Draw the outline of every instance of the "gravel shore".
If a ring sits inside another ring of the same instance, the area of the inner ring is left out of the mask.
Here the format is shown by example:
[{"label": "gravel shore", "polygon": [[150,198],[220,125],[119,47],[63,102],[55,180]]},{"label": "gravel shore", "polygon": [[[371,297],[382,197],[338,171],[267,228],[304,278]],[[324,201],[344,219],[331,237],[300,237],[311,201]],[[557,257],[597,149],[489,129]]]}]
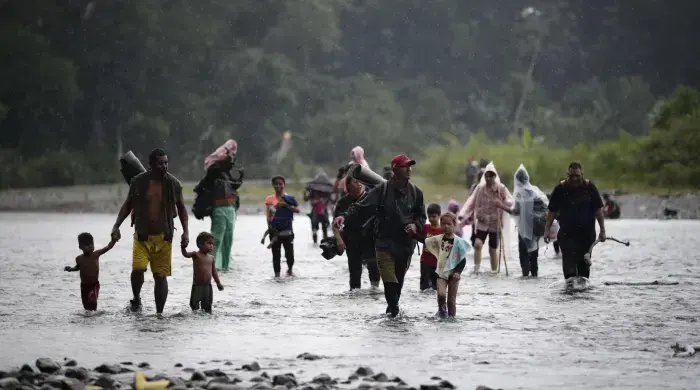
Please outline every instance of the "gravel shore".
[{"label": "gravel shore", "polygon": [[[0,191],[0,211],[30,211],[53,212],[88,213],[117,213],[126,195],[128,188],[123,182],[118,184],[30,189],[23,189]],[[678,212],[674,218],[685,219],[700,219],[700,194],[680,194],[664,196],[624,194],[613,197],[620,205],[622,218],[629,219],[666,219],[664,209],[670,209]],[[262,204],[263,199],[242,195],[239,214],[262,214],[264,210]],[[184,193],[185,199],[190,210],[194,198],[192,193]],[[185,183],[186,188],[192,188],[194,183]],[[426,203],[430,203],[430,199],[426,199]],[[445,210],[448,204],[443,204]]]},{"label": "gravel shore", "polygon": [[[35,389],[48,390],[57,389],[68,390],[131,389],[140,390],[146,388],[168,388],[174,390],[198,389],[217,390],[232,390],[247,389],[266,390],[270,389],[283,390],[296,388],[306,390],[356,389],[366,390],[375,389],[398,390],[432,390],[455,389],[455,385],[439,377],[433,377],[417,387],[411,386],[398,377],[390,376],[367,367],[359,367],[346,378],[335,378],[323,373],[311,377],[304,374],[288,372],[269,375],[259,363],[253,362],[236,367],[233,362],[217,360],[210,362],[200,362],[199,365],[220,368],[201,369],[186,367],[179,363],[174,364],[174,368],[168,370],[172,374],[161,374],[147,363],[122,362],[118,364],[102,364],[92,369],[81,366],[73,359],[65,358],[62,362],[46,358],[38,358],[34,364],[27,364],[6,371],[0,370],[0,389],[25,390]],[[296,357],[303,360],[318,360],[323,358],[307,352]],[[137,380],[137,372],[143,373],[147,382],[161,382],[147,387],[144,382]],[[478,386],[476,390],[493,390],[485,386]]]}]

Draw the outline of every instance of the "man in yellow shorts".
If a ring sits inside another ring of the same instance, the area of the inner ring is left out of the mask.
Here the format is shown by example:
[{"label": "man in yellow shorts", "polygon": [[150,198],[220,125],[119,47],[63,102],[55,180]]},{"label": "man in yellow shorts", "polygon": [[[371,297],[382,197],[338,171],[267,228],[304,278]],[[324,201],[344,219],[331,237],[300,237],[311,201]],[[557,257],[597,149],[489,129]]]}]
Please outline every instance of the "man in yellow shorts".
[{"label": "man in yellow shorts", "polygon": [[181,182],[167,171],[169,158],[163,149],[154,149],[149,156],[149,170],[134,177],[131,182],[128,196],[120,210],[112,232],[112,237],[121,238],[119,227],[133,210],[132,224],[135,228],[131,280],[132,289],[134,298],[131,302],[131,311],[138,311],[141,307],[140,294],[145,275],[149,262],[155,283],[154,293],[157,313],[161,314],[167,299],[168,289],[167,277],[171,275],[172,240],[174,233],[174,219],[178,214],[182,227],[181,246],[186,247],[189,242],[187,211],[183,199]]}]

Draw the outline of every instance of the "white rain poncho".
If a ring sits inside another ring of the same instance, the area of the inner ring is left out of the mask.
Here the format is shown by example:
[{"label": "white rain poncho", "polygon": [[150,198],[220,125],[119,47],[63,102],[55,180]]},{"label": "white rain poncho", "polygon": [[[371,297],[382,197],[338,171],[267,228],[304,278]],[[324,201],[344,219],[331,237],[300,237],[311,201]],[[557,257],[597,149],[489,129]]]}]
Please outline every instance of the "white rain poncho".
[{"label": "white rain poncho", "polygon": [[514,175],[514,187],[513,192],[514,200],[513,215],[516,221],[519,236],[523,239],[529,252],[533,251],[538,249],[538,244],[544,233],[544,227],[546,223],[548,202],[547,196],[537,186],[533,186],[530,182],[529,175],[522,163],[516,171]]},{"label": "white rain poncho", "polygon": [[[495,188],[498,188],[499,200],[508,205],[512,205],[512,196],[506,187],[502,183],[493,163],[491,162],[485,167],[479,183],[474,189],[460,211],[458,215],[462,220],[460,227],[473,223],[480,230],[493,231],[493,224],[499,225],[498,220],[500,220],[500,224],[499,228],[503,242],[502,249],[505,253],[510,250],[510,238],[511,230],[510,219],[507,214],[499,210],[493,210],[493,198],[487,193],[486,182],[486,172],[491,172],[495,174]],[[488,208],[490,212],[484,212]]]}]

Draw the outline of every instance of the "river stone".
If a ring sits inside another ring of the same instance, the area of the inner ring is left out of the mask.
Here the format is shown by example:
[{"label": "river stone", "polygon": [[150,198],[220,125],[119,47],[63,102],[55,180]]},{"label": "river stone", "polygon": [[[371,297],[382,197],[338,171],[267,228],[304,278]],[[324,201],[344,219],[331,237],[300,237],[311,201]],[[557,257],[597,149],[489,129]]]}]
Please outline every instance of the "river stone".
[{"label": "river stone", "polygon": [[256,383],[259,382],[266,382],[267,380],[267,379],[260,376],[257,376],[252,378],[248,381]]},{"label": "river stone", "polygon": [[206,380],[206,375],[203,373],[199,371],[194,371],[190,379],[190,381],[202,381]]},{"label": "river stone", "polygon": [[271,390],[272,388],[271,386],[266,383],[256,383],[252,388],[252,389],[259,390]]},{"label": "river stone", "polygon": [[51,359],[47,358],[40,358],[36,360],[35,364],[39,370],[39,371],[47,373],[53,373],[58,371],[61,369],[61,365]]},{"label": "river stone", "polygon": [[150,368],[150,364],[147,362],[142,362],[138,364],[138,367],[141,368]]},{"label": "river stone", "polygon": [[102,364],[95,368],[94,371],[104,374],[118,374],[124,372],[124,368],[119,365],[113,364]]},{"label": "river stone", "polygon": [[356,375],[359,376],[370,376],[374,374],[374,372],[371,368],[363,366],[360,366],[355,372]]},{"label": "river stone", "polygon": [[373,388],[372,387],[372,386],[366,383],[362,383],[357,386],[357,389],[361,390],[365,390]]},{"label": "river stone", "polygon": [[440,387],[437,385],[421,385],[420,388],[420,390],[440,390]]},{"label": "river stone", "polygon": [[442,380],[439,384],[440,387],[444,389],[455,389],[456,387],[450,382],[446,380]]},{"label": "river stone", "polygon": [[213,369],[209,370],[205,370],[204,373],[206,376],[211,377],[227,377],[227,374],[226,374],[222,371],[219,369]]},{"label": "river stone", "polygon": [[129,361],[124,361],[119,363],[122,365],[126,365],[131,366],[133,365],[133,362]]},{"label": "river stone", "polygon": [[322,359],[323,358],[319,355],[313,354],[306,352],[303,353],[297,356],[297,359],[309,360],[313,361]]},{"label": "river stone", "polygon": [[184,366],[180,363],[177,363],[173,366],[179,368]]},{"label": "river stone", "polygon": [[69,378],[74,378],[80,380],[84,380],[88,378],[89,374],[87,369],[83,367],[72,367],[67,369],[66,370],[64,374],[64,375]]},{"label": "river stone", "polygon": [[77,361],[73,359],[65,358],[64,357],[64,361],[63,366],[68,367],[76,367],[77,365]]},{"label": "river stone", "polygon": [[6,377],[8,378],[4,378],[0,379],[0,388],[3,389],[7,389],[14,390],[20,387],[20,383],[18,379],[13,377]]},{"label": "river stone", "polygon": [[372,377],[375,381],[380,382],[385,382],[389,380],[388,376],[386,374],[382,373],[378,373]]},{"label": "river stone", "polygon": [[244,387],[236,384],[224,383],[214,383],[209,385],[205,388],[208,390],[243,390],[246,388]]},{"label": "river stone", "polygon": [[295,387],[297,386],[297,382],[296,379],[293,374],[289,373],[288,374],[276,375],[274,376],[273,381],[273,385],[275,386],[279,385],[284,386],[288,386],[286,385],[291,384]]},{"label": "river stone", "polygon": [[99,376],[96,380],[94,380],[92,384],[103,388],[104,389],[113,389],[118,388],[120,387],[120,383],[109,375],[108,374],[104,374]]},{"label": "river stone", "polygon": [[333,380],[330,376],[324,373],[323,373],[319,375],[318,375],[312,379],[312,383],[321,384],[328,384],[332,382]]},{"label": "river stone", "polygon": [[270,379],[270,377],[268,373],[267,372],[263,372],[263,373],[259,375],[264,378]]},{"label": "river stone", "polygon": [[251,362],[253,363],[243,365],[242,368],[242,370],[247,371],[256,372],[260,370],[261,368],[258,362]]},{"label": "river stone", "polygon": [[438,381],[442,380],[442,378],[438,376],[433,376],[429,379]]},{"label": "river stone", "polygon": [[477,386],[475,390],[496,390],[487,386],[480,385],[478,386]]},{"label": "river stone", "polygon": [[32,373],[34,372],[34,370],[31,366],[27,364],[23,364],[20,369],[19,372]]}]

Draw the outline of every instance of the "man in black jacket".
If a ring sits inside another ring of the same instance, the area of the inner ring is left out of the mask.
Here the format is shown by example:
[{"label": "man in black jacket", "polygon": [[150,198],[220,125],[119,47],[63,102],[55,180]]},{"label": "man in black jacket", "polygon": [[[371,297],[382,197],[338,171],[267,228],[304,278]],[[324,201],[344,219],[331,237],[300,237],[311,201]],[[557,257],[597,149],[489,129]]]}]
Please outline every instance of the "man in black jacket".
[{"label": "man in black jacket", "polygon": [[415,239],[426,220],[426,214],[422,191],[416,186],[410,182],[411,168],[416,162],[403,154],[393,158],[391,163],[393,174],[392,179],[373,188],[362,201],[353,204],[343,213],[335,219],[334,225],[339,226],[346,222],[353,224],[375,216],[375,250],[381,276],[384,286],[385,297],[388,305],[387,311],[393,318],[399,314],[399,300],[406,272],[410,265],[411,257],[416,245]]},{"label": "man in black jacket", "polygon": [[597,187],[591,182],[583,177],[583,172],[581,164],[573,161],[569,166],[567,179],[560,182],[553,190],[549,202],[547,220],[545,228],[545,237],[549,237],[552,223],[557,213],[560,228],[557,238],[561,249],[564,278],[568,279],[576,276],[590,278],[590,267],[584,257],[595,240],[595,221],[597,220],[600,228],[599,239],[602,242],[606,240],[606,236],[603,213],[603,203]]}]

